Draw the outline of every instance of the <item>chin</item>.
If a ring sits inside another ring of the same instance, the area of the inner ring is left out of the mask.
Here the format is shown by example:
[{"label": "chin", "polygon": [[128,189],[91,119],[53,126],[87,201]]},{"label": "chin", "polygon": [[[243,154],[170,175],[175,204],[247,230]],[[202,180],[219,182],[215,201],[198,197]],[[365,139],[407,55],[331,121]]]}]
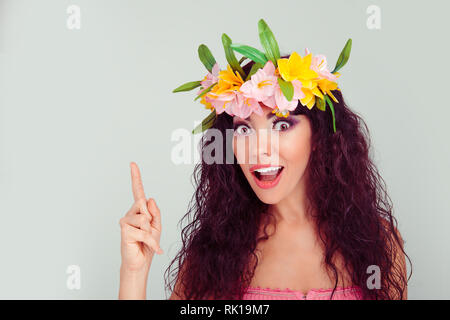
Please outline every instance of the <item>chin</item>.
[{"label": "chin", "polygon": [[254,189],[259,187],[255,186],[254,188],[252,185],[253,189],[253,190],[260,201],[266,204],[270,204],[271,205],[279,203],[281,201],[282,197],[277,195],[270,191],[266,191],[258,192]]}]

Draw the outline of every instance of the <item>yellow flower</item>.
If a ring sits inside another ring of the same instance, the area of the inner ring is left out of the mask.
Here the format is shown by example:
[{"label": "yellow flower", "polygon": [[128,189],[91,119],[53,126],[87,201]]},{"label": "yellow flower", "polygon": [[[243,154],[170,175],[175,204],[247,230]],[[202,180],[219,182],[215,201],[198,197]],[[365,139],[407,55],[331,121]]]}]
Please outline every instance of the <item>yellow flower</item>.
[{"label": "yellow flower", "polygon": [[338,101],[331,92],[331,90],[336,90],[338,86],[336,82],[331,81],[327,79],[322,79],[318,81],[318,85],[323,94],[328,94],[337,104],[338,102]]},{"label": "yellow flower", "polygon": [[[338,87],[337,83],[328,79],[325,78],[318,81],[318,85],[323,94],[328,94],[337,104],[338,102],[338,101],[331,92],[331,90],[340,90]],[[335,75],[337,79],[340,75],[337,71],[335,74]]]},{"label": "yellow flower", "polygon": [[304,98],[300,99],[300,103],[301,102],[303,106],[307,106],[311,110],[315,103],[315,98],[316,96],[322,99],[324,98],[323,95],[317,87],[318,83],[317,81],[307,81],[306,85],[301,86],[303,87],[301,88],[305,95]]},{"label": "yellow flower", "polygon": [[298,80],[302,82],[302,88],[301,88],[305,95],[300,101],[302,105],[307,106],[310,110],[314,105],[316,96],[323,99],[323,94],[318,88],[319,75],[315,71],[311,69],[312,54],[310,53],[302,58],[297,52],[293,52],[288,59],[284,58],[278,60],[278,71],[282,78],[287,81]]},{"label": "yellow flower", "polygon": [[211,93],[214,98],[224,93],[230,92],[236,90],[237,92],[241,86],[244,82],[239,73],[238,72],[234,73],[230,65],[227,65],[227,70],[223,70],[219,72],[218,79],[218,83],[213,88],[207,95]]},{"label": "yellow flower", "polygon": [[277,108],[279,107],[274,107],[276,108],[272,110],[272,113],[275,113],[277,117],[283,117],[287,118],[289,116],[289,112],[288,110],[284,110],[282,111]]},{"label": "yellow flower", "polygon": [[293,52],[288,59],[282,58],[277,60],[278,66],[278,70],[282,78],[286,81],[291,81],[297,79],[301,81],[304,87],[306,82],[310,81],[318,77],[318,74],[314,71],[310,69],[312,59],[312,55],[311,53],[302,58],[297,52]]}]

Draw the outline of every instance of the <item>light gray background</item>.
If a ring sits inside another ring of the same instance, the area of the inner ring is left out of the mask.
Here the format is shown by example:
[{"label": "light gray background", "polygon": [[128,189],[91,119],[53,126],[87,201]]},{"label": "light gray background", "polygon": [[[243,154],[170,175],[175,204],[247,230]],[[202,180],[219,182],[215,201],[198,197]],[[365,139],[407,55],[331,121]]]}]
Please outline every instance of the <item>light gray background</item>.
[{"label": "light gray background", "polygon": [[[154,197],[162,210],[163,234],[160,243],[166,254],[155,257],[149,274],[148,299],[165,299],[163,273],[180,246],[180,229],[177,223],[185,212],[193,190],[191,179],[194,164],[176,166],[171,162],[172,132],[180,127],[189,130],[208,113],[198,101],[193,102],[194,92],[171,94],[172,89],[185,82],[201,79],[206,71],[197,56],[198,44],[207,44],[221,65],[226,67],[220,35],[225,31],[234,41],[260,47],[256,22],[263,17],[274,32],[283,52],[298,51],[301,55],[307,45],[312,52],[326,54],[332,67],[348,37],[353,38],[353,51],[339,81],[348,105],[364,117],[372,133],[373,157],[386,183],[414,271],[408,290],[410,299],[450,298],[450,267],[449,130],[450,112],[448,101],[449,50],[448,37],[450,7],[446,1],[376,1],[357,0],[301,1],[169,1],[43,0],[39,1],[3,0],[0,4],[0,240],[0,298],[49,299],[116,299],[118,295],[120,256],[120,230],[118,222],[132,204],[129,163],[134,160],[140,166],[147,197]],[[81,290],[67,290],[66,267],[73,264],[81,267]],[[81,7],[81,30],[68,30],[66,8],[72,3]],[[369,30],[366,25],[368,5],[377,4],[381,10],[381,30]]]}]

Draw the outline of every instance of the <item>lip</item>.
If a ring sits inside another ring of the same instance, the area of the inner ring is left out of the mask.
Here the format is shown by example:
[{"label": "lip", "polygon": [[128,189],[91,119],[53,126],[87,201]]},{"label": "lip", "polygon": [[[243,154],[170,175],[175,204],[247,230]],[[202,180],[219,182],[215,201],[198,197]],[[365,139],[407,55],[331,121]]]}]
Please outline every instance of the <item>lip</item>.
[{"label": "lip", "polygon": [[273,166],[271,165],[266,165],[264,166],[257,167],[256,165],[254,170],[252,166],[250,170],[252,175],[255,182],[258,186],[259,187],[263,189],[269,189],[275,187],[279,182],[284,171],[284,167],[278,175],[276,179],[272,181],[262,181],[258,180],[258,179],[253,171],[256,169]]}]

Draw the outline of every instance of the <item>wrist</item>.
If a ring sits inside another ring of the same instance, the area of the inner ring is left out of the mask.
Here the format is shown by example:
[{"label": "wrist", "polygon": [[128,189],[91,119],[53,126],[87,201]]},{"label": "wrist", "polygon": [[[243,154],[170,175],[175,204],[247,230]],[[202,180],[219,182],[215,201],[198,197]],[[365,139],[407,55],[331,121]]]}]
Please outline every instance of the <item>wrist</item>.
[{"label": "wrist", "polygon": [[149,272],[149,266],[150,265],[146,264],[141,268],[137,269],[133,268],[129,268],[129,267],[123,264],[121,264],[120,269],[120,273],[121,277],[123,276],[131,278],[142,278],[147,276]]},{"label": "wrist", "polygon": [[125,266],[121,265],[120,272],[120,278],[119,299],[131,299],[135,300],[140,299],[146,299],[146,291],[147,283],[149,268],[144,268],[137,270],[130,269]]}]

